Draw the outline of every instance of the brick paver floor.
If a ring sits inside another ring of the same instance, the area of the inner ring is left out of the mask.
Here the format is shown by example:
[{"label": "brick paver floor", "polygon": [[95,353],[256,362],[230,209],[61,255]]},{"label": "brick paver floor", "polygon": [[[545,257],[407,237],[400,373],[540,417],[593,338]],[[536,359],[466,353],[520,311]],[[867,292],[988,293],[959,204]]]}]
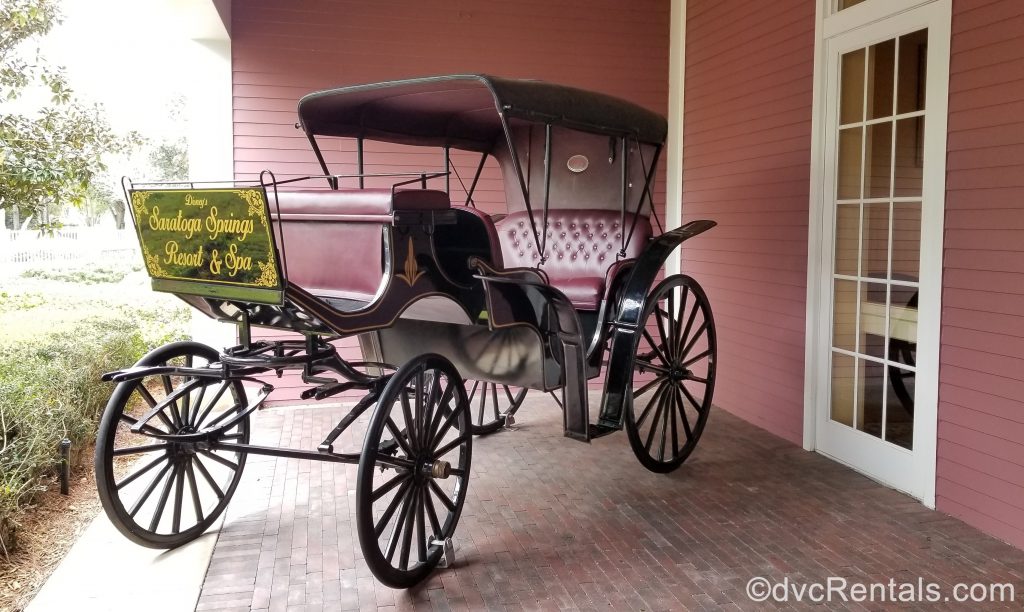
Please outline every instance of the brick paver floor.
[{"label": "brick paver floor", "polygon": [[[722,411],[713,413],[701,443],[685,465],[670,475],[650,474],[634,459],[623,431],[585,445],[562,437],[561,417],[551,398],[533,392],[519,415],[519,429],[475,439],[468,497],[455,539],[456,563],[409,591],[395,591],[376,583],[363,563],[355,532],[355,466],[253,457],[226,516],[197,610],[362,610],[535,609],[648,610],[801,608],[805,603],[756,604],[745,595],[746,582],[757,575],[798,586],[835,576],[853,582],[937,583],[948,596],[956,583],[1009,582],[1016,586],[1017,601],[1002,606],[1019,610],[1024,599],[1024,554],[821,456],[804,451]],[[254,418],[254,442],[314,448],[345,411],[342,406],[263,410]],[[363,424],[341,438],[340,450],[358,450]],[[833,602],[827,608],[879,609],[882,605]]]}]

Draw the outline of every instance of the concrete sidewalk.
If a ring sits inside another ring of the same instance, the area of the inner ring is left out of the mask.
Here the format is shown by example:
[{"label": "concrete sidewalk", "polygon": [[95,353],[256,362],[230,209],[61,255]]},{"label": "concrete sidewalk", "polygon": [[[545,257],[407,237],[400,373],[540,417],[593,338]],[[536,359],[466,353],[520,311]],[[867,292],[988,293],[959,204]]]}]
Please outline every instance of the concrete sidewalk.
[{"label": "concrete sidewalk", "polygon": [[170,551],[144,548],[129,541],[116,530],[104,512],[99,513],[26,609],[26,612],[49,612],[65,610],[80,612],[137,612],[141,610],[156,612],[181,612],[195,609],[222,521],[194,542]]}]

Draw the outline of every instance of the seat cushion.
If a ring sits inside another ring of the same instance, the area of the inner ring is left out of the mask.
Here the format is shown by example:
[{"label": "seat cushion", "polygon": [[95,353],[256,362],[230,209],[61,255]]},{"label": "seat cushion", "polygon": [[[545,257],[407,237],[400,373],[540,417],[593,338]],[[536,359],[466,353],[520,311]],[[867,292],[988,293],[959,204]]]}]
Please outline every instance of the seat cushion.
[{"label": "seat cushion", "polygon": [[[619,252],[622,247],[623,229],[627,235],[634,220],[634,214],[626,214],[624,229],[619,211],[575,209],[559,209],[549,211],[546,244],[547,261],[540,267],[548,276],[550,284],[565,293],[577,308],[583,310],[597,310],[604,293],[608,270],[620,259]],[[515,212],[496,223],[505,267],[537,267],[540,257],[527,212]],[[647,217],[640,216],[637,220],[632,238],[626,248],[626,258],[634,258],[642,252],[651,237],[651,227]],[[537,210],[535,217],[539,226],[541,213]]]},{"label": "seat cushion", "polygon": [[[319,189],[286,190],[282,189],[277,192],[277,199],[282,214],[322,215],[389,215],[395,210],[442,210],[450,207],[450,201],[447,194],[442,191],[426,189],[412,189],[398,190],[393,195],[391,189],[347,189],[343,190]],[[276,212],[271,193],[271,211]]]}]

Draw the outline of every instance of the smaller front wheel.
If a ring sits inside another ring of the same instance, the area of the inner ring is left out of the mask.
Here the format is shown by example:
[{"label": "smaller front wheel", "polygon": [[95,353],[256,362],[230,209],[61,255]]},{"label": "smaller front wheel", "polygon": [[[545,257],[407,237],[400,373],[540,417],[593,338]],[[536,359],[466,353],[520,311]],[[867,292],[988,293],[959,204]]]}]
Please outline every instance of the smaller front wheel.
[{"label": "smaller front wheel", "polygon": [[471,415],[463,380],[450,362],[439,355],[428,354],[410,360],[393,375],[383,390],[368,427],[357,470],[356,491],[356,520],[361,549],[369,569],[383,584],[395,588],[408,588],[423,580],[440,561],[446,542],[453,535],[465,501],[471,461]]},{"label": "smaller front wheel", "polygon": [[669,472],[680,466],[695,448],[704,429],[711,407],[714,388],[717,350],[716,332],[709,302],[704,291],[693,278],[683,275],[669,276],[653,289],[646,304],[634,361],[633,381],[625,414],[626,429],[633,452],[644,466],[655,472]]}]

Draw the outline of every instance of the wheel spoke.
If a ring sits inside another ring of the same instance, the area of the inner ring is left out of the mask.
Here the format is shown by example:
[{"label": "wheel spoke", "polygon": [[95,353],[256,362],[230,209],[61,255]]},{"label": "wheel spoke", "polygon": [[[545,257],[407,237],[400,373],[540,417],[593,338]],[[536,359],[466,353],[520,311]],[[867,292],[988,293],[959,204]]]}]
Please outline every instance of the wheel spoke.
[{"label": "wheel spoke", "polygon": [[425,500],[425,505],[433,533],[434,538],[441,538],[443,537],[441,525],[437,515],[436,509],[433,502],[433,497],[430,493],[430,491],[426,491],[424,496]]},{"label": "wheel spoke", "polygon": [[115,485],[118,490],[129,484],[162,462],[166,461],[166,456],[161,456],[152,461],[120,482]]},{"label": "wheel spoke", "polygon": [[664,376],[660,376],[647,383],[633,394],[634,400],[641,396],[656,385],[664,381],[667,378]]},{"label": "wheel spoke", "polygon": [[406,454],[407,457],[412,457],[414,454],[405,435],[401,432],[393,421],[389,415],[385,421],[386,427],[392,435],[394,439]]},{"label": "wheel spoke", "polygon": [[128,515],[133,518],[139,511],[162,480],[164,476],[171,468],[172,463],[168,462],[166,464],[150,483],[147,488],[133,506]]},{"label": "wheel spoke", "polygon": [[685,368],[702,359],[709,356],[713,354],[713,350],[709,348],[697,355],[688,359],[680,364],[680,368]]},{"label": "wheel spoke", "polygon": [[652,445],[659,421],[660,421],[664,406],[664,395],[659,400],[651,425],[645,445],[645,449],[649,452]]},{"label": "wheel spoke", "polygon": [[[680,356],[679,348],[680,349],[684,341],[685,336],[688,332],[688,330],[684,332],[682,326],[680,326],[678,316],[675,316],[676,320],[675,329],[675,335],[672,340],[674,355],[677,360]],[[689,289],[687,285],[682,285],[679,306],[680,304],[680,310],[685,310],[689,295]]]},{"label": "wheel spoke", "polygon": [[635,423],[638,431],[641,427],[652,409],[656,407],[660,402],[660,398],[667,387],[667,381],[663,381],[663,384],[656,390],[654,395],[645,407],[639,418],[637,418]]},{"label": "wheel spoke", "polygon": [[493,404],[493,408],[495,420],[500,419],[499,406],[498,396],[497,391],[497,383],[492,383],[491,387]]},{"label": "wheel spoke", "polygon": [[468,394],[468,399],[471,403],[474,398],[479,385],[481,381],[473,381],[473,385],[471,389]]},{"label": "wheel spoke", "polygon": [[[182,424],[186,424],[190,423],[190,401],[191,391],[189,390],[184,393],[181,397],[181,420]],[[191,368],[193,364],[193,355],[189,354],[185,356],[185,368]],[[196,379],[194,378],[189,378],[185,380],[185,384],[186,384]]]},{"label": "wheel spoke", "polygon": [[451,512],[455,512],[455,504],[433,479],[428,480],[431,491],[437,496],[438,496],[443,505]]},{"label": "wheel spoke", "polygon": [[664,456],[665,448],[669,426],[668,425],[669,416],[671,411],[669,407],[665,407],[667,408],[663,411],[664,415],[661,431],[661,436],[659,448],[659,454],[660,460],[664,461]]},{"label": "wheel spoke", "polygon": [[149,531],[156,532],[170,494],[173,483],[176,479],[179,470],[179,466],[175,465],[170,476],[167,478],[166,483],[162,490],[149,525]]},{"label": "wheel spoke", "polygon": [[680,354],[680,358],[685,359],[689,352],[700,338],[705,329],[709,326],[706,318],[697,329],[692,338]]},{"label": "wheel spoke", "polygon": [[406,432],[414,453],[419,452],[419,447],[413,424],[412,410],[409,404],[409,401],[405,389],[401,389],[398,393],[406,426]]},{"label": "wheel spoke", "polygon": [[431,459],[436,459],[444,456],[449,452],[466,442],[469,438],[470,434],[466,433],[457,437],[440,449],[431,453]]},{"label": "wheel spoke", "polygon": [[667,296],[668,322],[668,336],[664,338],[666,348],[665,351],[670,358],[675,358],[677,348],[674,343],[675,343],[677,329],[677,315],[675,305],[675,293],[674,289],[670,289]]},{"label": "wheel spoke", "polygon": [[[156,406],[158,402],[140,381],[136,388],[140,395],[151,409]],[[173,423],[162,410],[156,413],[158,416],[168,429],[168,431],[172,431],[176,429]]]},{"label": "wheel spoke", "polygon": [[672,399],[671,397],[672,404],[666,412],[666,421],[670,421],[671,425],[671,441],[672,459],[676,456],[679,448],[678,441],[678,436],[676,420],[675,399],[674,393]]},{"label": "wheel spoke", "polygon": [[416,488],[413,492],[403,528],[401,544],[399,556],[399,569],[404,571],[408,569],[408,564],[411,542],[414,530],[414,525],[416,518],[416,508],[422,489]]},{"label": "wheel spoke", "polygon": [[411,497],[415,495],[415,489],[407,492],[402,504],[398,519],[392,531],[386,549],[385,556],[389,563],[393,558],[399,543],[411,505],[410,501]]},{"label": "wheel spoke", "polygon": [[449,403],[455,391],[454,385],[448,384],[437,406],[434,421],[430,423],[430,427],[427,438],[428,442],[427,449],[433,448],[440,440],[439,436],[443,436],[446,432],[448,427],[438,433],[441,426],[441,417],[445,417],[445,423],[450,423],[456,411],[452,410]]},{"label": "wheel spoke", "polygon": [[659,354],[665,364],[670,363],[671,354],[670,349],[666,342],[667,334],[664,320],[668,315],[655,303],[654,311],[657,328],[661,340],[660,344],[653,341],[648,333],[648,339]]},{"label": "wheel spoke", "polygon": [[393,489],[411,478],[413,473],[409,472],[403,472],[398,474],[390,480],[383,484],[372,493],[371,498],[371,503],[377,501]]},{"label": "wheel spoke", "polygon": [[190,460],[185,465],[185,470],[189,485],[190,493],[192,497],[194,510],[197,524],[203,521],[205,518],[202,511],[202,504],[200,498],[192,461]]},{"label": "wheel spoke", "polygon": [[650,333],[645,327],[642,332],[643,335],[651,345],[654,352],[662,362],[664,364],[669,364],[670,362],[668,359],[659,347],[659,346]]},{"label": "wheel spoke", "polygon": [[[163,436],[167,435],[169,433],[155,428],[147,423],[142,426],[141,431],[150,435]],[[127,423],[131,426],[135,426],[138,420],[128,415],[122,414],[120,417],[121,420]]]},{"label": "wheel spoke", "polygon": [[375,537],[379,538],[401,502],[405,499],[408,490],[412,485],[412,481],[404,481],[374,527]]},{"label": "wheel spoke", "polygon": [[[180,428],[183,424],[178,407],[177,399],[174,399],[169,402],[169,407],[171,411],[171,416],[175,426]],[[169,396],[173,391],[170,376],[166,375],[161,375],[162,384],[166,394]]]},{"label": "wheel spoke", "polygon": [[204,455],[217,462],[235,471],[238,469],[238,464],[222,457],[218,455],[213,452],[205,450],[200,450],[199,452]]},{"label": "wheel spoke", "polygon": [[479,404],[477,423],[482,424],[483,422],[485,406],[487,398],[487,393],[488,383],[484,382],[483,388],[480,395]]},{"label": "wheel spoke", "polygon": [[678,408],[680,416],[682,417],[682,421],[687,440],[689,442],[693,440],[693,432],[686,413],[685,404],[677,389],[675,393],[676,399],[676,405]]},{"label": "wheel spoke", "polygon": [[127,447],[112,450],[112,456],[121,456],[147,453],[167,449],[167,443],[158,443],[156,444],[152,444]]},{"label": "wheel spoke", "polygon": [[194,457],[196,467],[199,469],[200,473],[217,496],[219,500],[225,498],[225,494],[215,481],[203,462],[198,456]]},{"label": "wheel spoke", "polygon": [[427,544],[425,530],[425,510],[426,498],[429,493],[421,488],[419,495],[417,506],[416,523],[417,554],[419,563],[425,563],[427,560]]},{"label": "wheel spoke", "polygon": [[679,359],[683,359],[686,355],[682,347],[686,345],[695,318],[700,309],[700,301],[695,294],[695,300],[693,306],[688,315],[686,323],[678,341],[676,356]]},{"label": "wheel spoke", "polygon": [[421,449],[426,443],[425,434],[427,425],[430,421],[430,416],[427,412],[427,408],[424,404],[424,373],[422,369],[416,373],[415,382],[415,389],[414,393],[415,403],[417,433],[417,443]]},{"label": "wheel spoke", "polygon": [[[193,421],[189,424],[195,428],[199,428],[200,426],[219,401],[230,384],[228,381],[222,381],[220,387],[210,402],[200,415],[198,409],[193,415]],[[236,408],[238,404],[236,400],[235,404]]]},{"label": "wheel spoke", "polygon": [[702,403],[698,402],[690,392],[685,386],[684,384],[680,382],[679,387],[682,392],[686,397],[691,402],[698,413],[703,412],[704,408]]},{"label": "wheel spoke", "polygon": [[184,488],[185,475],[183,467],[179,466],[176,470],[175,491],[175,498],[172,519],[172,534],[180,533],[181,529],[181,512],[183,504]]}]

